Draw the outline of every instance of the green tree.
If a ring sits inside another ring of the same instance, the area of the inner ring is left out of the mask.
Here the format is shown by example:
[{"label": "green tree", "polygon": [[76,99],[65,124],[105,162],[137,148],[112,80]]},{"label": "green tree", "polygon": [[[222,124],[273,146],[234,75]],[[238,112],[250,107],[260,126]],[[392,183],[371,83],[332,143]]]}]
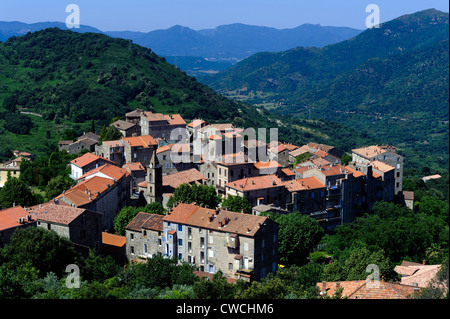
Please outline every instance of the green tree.
[{"label": "green tree", "polygon": [[13,207],[14,204],[18,206],[30,206],[35,204],[35,199],[32,192],[27,185],[15,177],[10,177],[9,174],[7,180],[4,185],[0,190],[0,207],[3,209]]},{"label": "green tree", "polygon": [[107,127],[106,129],[105,125],[102,130],[100,136],[99,141],[100,145],[103,141],[112,141],[121,139],[123,136],[122,134],[116,127],[112,126]]},{"label": "green tree", "polygon": [[49,231],[39,227],[29,227],[16,230],[11,237],[10,243],[3,248],[0,252],[1,259],[4,265],[9,269],[14,269],[19,267],[26,261],[30,261],[30,266],[35,268],[38,272],[40,278],[43,278],[49,272],[53,272],[60,277],[65,271],[68,264],[79,264],[80,257],[73,245],[67,238],[61,237],[54,231]]},{"label": "green tree", "polygon": [[216,272],[211,280],[207,277],[202,277],[199,281],[195,282],[193,286],[193,290],[197,299],[230,299],[234,297],[235,290],[232,284],[228,283],[226,278],[220,270]]},{"label": "green tree", "polygon": [[53,178],[49,181],[47,186],[46,189],[46,196],[48,200],[52,199],[59,195],[64,191],[67,190],[73,186],[73,181],[69,180],[69,179],[64,177],[60,175]]},{"label": "green tree", "polygon": [[169,207],[173,207],[176,202],[188,203],[192,203],[194,202],[198,205],[203,204],[210,208],[216,208],[220,202],[220,198],[217,196],[216,191],[214,187],[210,185],[196,185],[198,184],[191,185],[187,184],[183,184],[176,188],[174,194],[170,198],[167,205]]},{"label": "green tree", "polygon": [[269,275],[261,282],[253,281],[251,285],[246,289],[241,291],[236,294],[236,299],[284,299],[289,292],[288,286],[286,286],[284,282],[280,278]]},{"label": "green tree", "polygon": [[249,201],[245,198],[240,196],[228,195],[227,197],[222,199],[221,208],[226,208],[230,211],[236,212],[240,212],[242,211],[247,214],[251,214],[252,212],[252,207]]},{"label": "green tree", "polygon": [[341,161],[341,165],[345,166],[352,161],[352,156],[346,153],[342,156]]},{"label": "green tree", "polygon": [[113,222],[115,234],[122,236],[126,235],[125,234],[125,228],[133,219],[139,212],[139,208],[129,206],[125,206],[127,207],[122,208],[120,212],[115,217]]},{"label": "green tree", "polygon": [[104,282],[106,279],[114,277],[119,271],[119,267],[112,258],[111,256],[104,256],[96,255],[93,250],[89,250],[89,256],[84,261],[84,267],[82,267],[82,272],[81,274],[82,278],[91,282],[93,281]]},{"label": "green tree", "polygon": [[139,209],[140,212],[143,212],[151,214],[165,215],[165,210],[162,204],[157,202],[153,202],[153,203],[147,205]]},{"label": "green tree", "polygon": [[322,227],[313,219],[296,211],[295,213],[274,215],[273,218],[279,224],[278,241],[278,250],[280,262],[287,265],[298,264],[296,265],[301,265],[305,263],[311,251],[320,241],[324,232]]}]

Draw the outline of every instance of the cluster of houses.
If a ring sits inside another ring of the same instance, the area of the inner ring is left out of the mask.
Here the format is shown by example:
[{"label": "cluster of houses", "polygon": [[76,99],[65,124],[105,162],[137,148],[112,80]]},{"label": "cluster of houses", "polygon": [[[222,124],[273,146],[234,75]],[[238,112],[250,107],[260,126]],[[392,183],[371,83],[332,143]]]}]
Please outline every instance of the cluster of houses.
[{"label": "cluster of houses", "polygon": [[[119,260],[141,261],[156,255],[170,256],[194,265],[202,272],[212,274],[220,270],[231,279],[259,280],[276,271],[278,263],[278,225],[268,217],[262,216],[261,212],[274,212],[285,214],[298,211],[317,220],[327,232],[344,223],[350,222],[367,210],[377,201],[403,198],[402,186],[404,158],[391,146],[375,145],[352,150],[352,160],[348,163],[341,162],[344,152],[332,146],[313,143],[298,146],[278,141],[266,142],[229,123],[212,124],[196,119],[188,123],[179,115],[164,115],[138,109],[125,115],[125,119],[112,123],[123,135],[120,140],[99,142],[99,137],[92,133],[85,134],[76,141],[60,141],[59,147],[75,154],[86,148],[88,152],[72,161],[70,177],[78,183],[47,203],[31,207],[14,207],[0,212],[0,242],[7,243],[13,230],[19,227],[36,226],[54,230],[67,237],[82,251],[90,249],[112,255]],[[194,204],[177,203],[173,208],[167,208],[167,202],[181,184],[212,185],[222,197],[239,196],[246,198],[252,206],[252,214],[230,211],[225,207],[205,207]],[[167,210],[166,215],[139,213],[126,228],[126,237],[112,235],[114,217],[124,206],[141,206],[155,202],[161,203]]]}]

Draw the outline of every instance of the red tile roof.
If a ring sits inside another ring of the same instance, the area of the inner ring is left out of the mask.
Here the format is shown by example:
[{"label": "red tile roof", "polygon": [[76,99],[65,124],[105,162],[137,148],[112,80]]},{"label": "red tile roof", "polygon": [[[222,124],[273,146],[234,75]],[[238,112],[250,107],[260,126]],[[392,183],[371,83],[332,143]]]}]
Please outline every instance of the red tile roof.
[{"label": "red tile roof", "polygon": [[147,169],[139,162],[133,162],[131,163],[127,163],[123,165],[123,168],[128,170],[129,172],[136,171],[144,171]]},{"label": "red tile roof", "polygon": [[[64,197],[77,206],[81,206],[89,203],[94,200],[102,193],[115,183],[109,178],[95,176],[76,185],[70,189],[65,192],[65,194],[60,195],[55,199],[60,199]],[[90,192],[90,198],[89,198],[89,190]]]},{"label": "red tile roof", "polygon": [[28,222],[26,216],[31,214],[22,207],[20,206],[16,206],[11,208],[5,209],[0,211],[0,230],[3,230],[19,226],[21,225],[18,221],[19,218],[24,218],[24,223],[26,223],[35,222],[36,220],[32,214],[32,220]]},{"label": "red tile roof", "polygon": [[163,219],[163,221],[178,223],[185,223],[189,218],[198,208],[199,207],[194,204],[190,204],[180,203],[169,212]]},{"label": "red tile roof", "polygon": [[320,180],[313,176],[309,177],[290,181],[285,181],[284,183],[286,187],[290,192],[316,189],[325,188],[325,186]]},{"label": "red tile roof", "polygon": [[217,211],[218,210],[200,207],[194,204],[186,204],[180,203],[163,219],[164,221],[178,223],[200,227],[235,234],[239,234],[247,236],[254,236],[260,228],[269,218],[265,216],[259,216],[223,210]]},{"label": "red tile roof", "polygon": [[420,264],[416,265],[412,265],[404,266],[405,265],[396,266],[394,270],[395,271],[402,276],[401,283],[405,285],[412,285],[417,284],[421,288],[427,287],[431,280],[435,278],[437,273],[441,269],[441,265],[427,265]]},{"label": "red tile roof", "polygon": [[73,164],[81,168],[82,168],[98,160],[102,160],[108,163],[115,165],[115,163],[105,158],[103,158],[94,154],[90,153],[87,153],[71,161],[71,164]]},{"label": "red tile roof", "polygon": [[151,136],[149,135],[145,135],[143,136],[127,137],[123,138],[124,144],[128,145],[132,147],[140,147],[147,148],[150,146],[154,145],[158,145],[157,141]]},{"label": "red tile roof", "polygon": [[30,208],[30,212],[32,212],[36,219],[39,220],[66,225],[68,225],[78,217],[82,214],[87,211],[86,209],[54,204],[53,202],[49,202],[44,204],[34,206]]},{"label": "red tile roof", "polygon": [[174,188],[178,188],[181,184],[190,183],[188,184],[195,182],[206,181],[207,179],[204,175],[197,170],[198,169],[193,168],[188,170],[182,171],[172,174],[163,176],[163,183],[162,181],[163,186],[170,186]]},{"label": "red tile roof", "polygon": [[285,175],[290,176],[295,176],[295,172],[294,172],[291,170],[287,168],[283,168],[282,171]]},{"label": "red tile roof", "polygon": [[109,246],[122,247],[126,245],[126,237],[124,236],[120,236],[104,232],[102,232],[102,243]]},{"label": "red tile roof", "polygon": [[108,177],[117,181],[124,177],[130,176],[130,172],[124,168],[121,168],[114,165],[109,164],[105,164],[88,172],[81,176],[78,180],[83,180],[92,175],[99,176],[105,175]]},{"label": "red tile roof", "polygon": [[242,179],[227,183],[225,186],[232,188],[239,191],[251,191],[260,189],[271,188],[277,187],[284,186],[284,183],[275,175],[267,175],[263,176],[251,177]]},{"label": "red tile roof", "polygon": [[387,164],[380,161],[372,161],[370,163],[374,169],[375,169],[382,172],[386,172],[396,169],[392,166]]},{"label": "red tile roof", "polygon": [[265,162],[258,162],[254,163],[255,168],[259,169],[268,168],[279,168],[283,166],[276,161],[267,161]]},{"label": "red tile roof", "polygon": [[162,231],[163,229],[163,221],[164,215],[151,214],[142,212],[139,212],[133,219],[126,227],[127,230],[137,231],[139,232],[143,229],[147,229],[157,231]]},{"label": "red tile roof", "polygon": [[[347,297],[350,299],[409,299],[416,290],[414,286],[411,286],[381,281],[375,282],[368,282],[364,279],[359,281],[345,281],[339,282],[339,287],[343,288],[342,297]],[[325,283],[317,283],[319,290],[323,295],[325,292],[328,296],[332,296],[337,290],[337,282],[327,282]]]}]

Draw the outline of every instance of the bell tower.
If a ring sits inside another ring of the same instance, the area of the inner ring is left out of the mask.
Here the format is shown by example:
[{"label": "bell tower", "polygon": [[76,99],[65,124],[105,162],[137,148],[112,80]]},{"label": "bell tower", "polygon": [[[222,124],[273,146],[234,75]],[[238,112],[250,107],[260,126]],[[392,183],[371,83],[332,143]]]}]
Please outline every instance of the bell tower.
[{"label": "bell tower", "polygon": [[148,205],[154,202],[158,202],[162,204],[162,168],[157,157],[156,150],[155,148],[147,170],[147,175],[146,179],[147,183],[147,194],[146,198]]}]

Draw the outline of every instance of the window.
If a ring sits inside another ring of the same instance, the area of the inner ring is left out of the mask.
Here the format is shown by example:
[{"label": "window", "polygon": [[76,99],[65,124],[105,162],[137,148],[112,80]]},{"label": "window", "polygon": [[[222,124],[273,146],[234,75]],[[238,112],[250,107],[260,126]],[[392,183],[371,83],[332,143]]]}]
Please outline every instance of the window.
[{"label": "window", "polygon": [[130,239],[133,240],[134,240],[134,234],[132,233],[130,233]]},{"label": "window", "polygon": [[134,254],[134,246],[130,246],[130,252],[133,256]]},{"label": "window", "polygon": [[144,244],[144,249],[143,249],[145,254],[147,254],[147,250],[148,252],[147,248],[147,244]]},{"label": "window", "polygon": [[213,244],[213,236],[210,235],[209,238],[209,243],[212,244]]},{"label": "window", "polygon": [[214,256],[214,253],[212,249],[211,248],[208,252],[208,256],[211,258],[215,257]]},{"label": "window", "polygon": [[181,233],[182,229],[182,225],[178,225],[178,231],[180,231]]},{"label": "window", "polygon": [[179,260],[182,260],[182,254],[180,252],[178,256]]},{"label": "window", "polygon": [[192,228],[190,227],[188,227],[188,238],[191,239],[192,237]]},{"label": "window", "polygon": [[233,269],[233,265],[234,264],[230,263],[228,265],[228,270],[232,271]]},{"label": "window", "polygon": [[181,246],[183,245],[182,239],[179,239],[178,241],[178,245]]},{"label": "window", "polygon": [[201,248],[204,248],[205,244],[205,239],[206,238],[202,237],[200,239],[200,244]]},{"label": "window", "polygon": [[262,248],[266,247],[265,246],[265,241],[266,240],[262,239]]},{"label": "window", "polygon": [[188,242],[188,252],[192,252],[192,242]]}]

